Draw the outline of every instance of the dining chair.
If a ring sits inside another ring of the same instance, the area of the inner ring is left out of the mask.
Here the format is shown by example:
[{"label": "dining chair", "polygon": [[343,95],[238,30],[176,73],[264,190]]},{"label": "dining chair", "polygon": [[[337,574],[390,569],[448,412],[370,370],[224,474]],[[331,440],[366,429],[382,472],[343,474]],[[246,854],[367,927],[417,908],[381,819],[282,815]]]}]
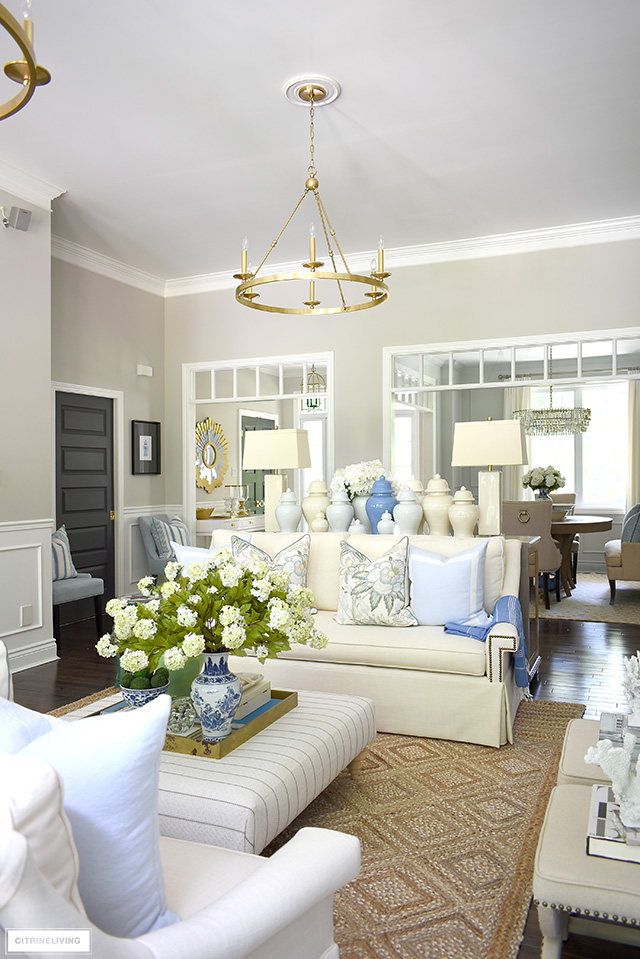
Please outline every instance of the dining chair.
[{"label": "dining chair", "polygon": [[[580,544],[580,534],[576,533],[571,546],[571,565],[573,581],[577,584],[577,569]],[[575,506],[576,498],[576,493],[559,493],[555,492],[549,495],[553,503],[559,505],[568,505]]]},{"label": "dining chair", "polygon": [[549,576],[554,574],[556,600],[560,602],[560,570],[562,556],[557,543],[551,535],[551,516],[552,504],[550,500],[539,499],[532,501],[503,501],[502,516],[502,533],[507,536],[540,536],[538,547],[538,568],[542,577],[545,608],[550,609],[549,590]]}]

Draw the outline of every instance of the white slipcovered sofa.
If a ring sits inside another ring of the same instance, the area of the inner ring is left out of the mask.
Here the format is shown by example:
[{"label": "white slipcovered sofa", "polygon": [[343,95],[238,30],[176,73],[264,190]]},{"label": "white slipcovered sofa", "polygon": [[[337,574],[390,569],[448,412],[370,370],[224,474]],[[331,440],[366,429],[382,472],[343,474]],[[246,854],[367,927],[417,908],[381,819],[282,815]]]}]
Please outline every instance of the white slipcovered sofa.
[{"label": "white slipcovered sofa", "polygon": [[[316,626],[330,639],[324,650],[298,644],[262,664],[255,658],[230,656],[230,667],[237,672],[263,672],[277,689],[301,689],[359,695],[374,699],[378,731],[448,739],[497,747],[512,741],[512,723],[525,690],[516,686],[513,655],[519,644],[518,630],[508,622],[493,626],[484,641],[443,631],[443,625],[389,626],[342,625],[335,621],[340,592],[340,552],[343,539],[369,558],[376,560],[399,542],[399,537],[380,535],[349,535],[345,533],[311,533],[307,585],[315,593],[317,610]],[[521,542],[491,536],[487,541],[482,602],[487,613],[491,615],[497,600],[504,595],[520,596]],[[446,558],[477,547],[483,539],[428,536],[408,537],[411,545]],[[243,537],[272,557],[299,539],[302,534],[254,533]],[[229,547],[233,533],[218,529],[212,534],[211,549]]]}]

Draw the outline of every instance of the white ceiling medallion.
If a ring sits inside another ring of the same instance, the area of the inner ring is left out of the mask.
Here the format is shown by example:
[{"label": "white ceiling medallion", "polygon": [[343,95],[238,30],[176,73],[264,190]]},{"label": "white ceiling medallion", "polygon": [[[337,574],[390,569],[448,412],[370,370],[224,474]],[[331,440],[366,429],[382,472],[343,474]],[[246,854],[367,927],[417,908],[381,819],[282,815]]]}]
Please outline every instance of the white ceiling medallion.
[{"label": "white ceiling medallion", "polygon": [[325,106],[338,98],[341,92],[341,87],[338,81],[330,77],[319,74],[311,75],[307,74],[294,77],[285,82],[282,89],[284,96],[293,104],[308,107],[309,101],[308,96],[301,95],[305,89],[311,87],[322,90],[325,95],[318,97],[315,103],[316,107]]}]

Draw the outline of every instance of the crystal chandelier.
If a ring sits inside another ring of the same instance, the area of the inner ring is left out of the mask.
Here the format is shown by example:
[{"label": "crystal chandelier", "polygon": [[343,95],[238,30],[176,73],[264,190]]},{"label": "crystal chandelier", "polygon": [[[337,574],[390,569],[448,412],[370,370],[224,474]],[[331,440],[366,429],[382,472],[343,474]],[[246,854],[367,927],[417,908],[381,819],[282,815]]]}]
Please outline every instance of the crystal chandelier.
[{"label": "crystal chandelier", "polygon": [[4,67],[5,75],[22,86],[22,91],[0,105],[0,121],[16,113],[26,105],[33,95],[36,86],[44,85],[50,82],[51,76],[48,70],[37,64],[33,46],[33,23],[30,17],[31,0],[24,0],[23,9],[23,20],[21,25],[4,6],[0,3],[0,23],[20,48],[23,59],[9,62]]},{"label": "crystal chandelier", "polygon": [[[329,77],[317,77],[313,79],[295,78],[287,82],[284,87],[285,96],[292,102],[301,105],[309,104],[310,120],[310,160],[303,194],[254,272],[248,262],[247,241],[243,241],[241,257],[241,271],[233,276],[241,281],[236,289],[236,300],[244,306],[263,311],[287,314],[330,314],[354,312],[379,305],[388,299],[389,290],[384,281],[390,274],[385,272],[383,243],[380,239],[377,258],[372,261],[371,272],[366,276],[351,272],[320,195],[315,160],[315,104],[329,103],[340,94],[340,85]],[[331,262],[331,269],[322,270],[326,263],[316,253],[316,233],[312,222],[309,237],[309,256],[301,265],[303,269],[292,272],[266,275],[259,273],[304,200],[309,194],[315,199],[321,234],[326,247],[326,256]],[[289,300],[289,305],[273,305],[258,301],[261,294],[255,291],[269,284],[280,284],[280,290],[291,284],[287,289],[303,289],[299,300]],[[341,262],[341,270],[336,263],[338,258]],[[362,294],[362,285],[369,288]]]},{"label": "crystal chandelier", "polygon": [[[553,388],[550,383],[549,392],[549,409],[531,409],[514,411],[513,417],[522,421],[527,435],[551,436],[560,435],[574,435],[586,431],[591,417],[591,410],[587,408],[553,408]],[[552,379],[552,347],[549,345],[549,379]]]}]

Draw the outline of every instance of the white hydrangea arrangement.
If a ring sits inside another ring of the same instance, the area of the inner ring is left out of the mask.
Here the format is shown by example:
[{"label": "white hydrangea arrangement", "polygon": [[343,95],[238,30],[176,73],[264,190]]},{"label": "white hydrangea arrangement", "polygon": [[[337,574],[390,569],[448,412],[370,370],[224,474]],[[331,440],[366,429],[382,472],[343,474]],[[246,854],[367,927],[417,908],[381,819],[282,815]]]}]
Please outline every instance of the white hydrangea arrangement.
[{"label": "white hydrangea arrangement", "polygon": [[392,483],[392,489],[396,490],[395,478],[383,466],[380,460],[374,460],[351,464],[335,471],[330,485],[332,492],[341,491],[346,491],[350,499],[357,495],[370,495],[374,483],[383,476]]},{"label": "white hydrangea arrangement", "polygon": [[565,486],[566,480],[557,469],[552,466],[544,467],[536,467],[525,473],[522,479],[522,486],[525,488],[530,488],[535,492],[552,492]]},{"label": "white hydrangea arrangement", "polygon": [[328,638],[313,625],[312,614],[315,598],[310,589],[290,586],[288,573],[272,570],[266,562],[236,563],[229,549],[220,549],[204,562],[195,562],[184,568],[179,563],[169,562],[165,569],[166,582],[158,586],[152,577],[141,578],[137,587],[149,601],[132,604],[121,598],[107,602],[106,611],[114,619],[113,636],[106,634],[96,644],[97,653],[105,657],[119,656],[122,670],[132,674],[147,670],[153,677],[161,657],[167,670],[177,670],[204,652],[232,651],[241,657],[253,652],[261,662],[291,648],[293,642],[324,649]]}]

